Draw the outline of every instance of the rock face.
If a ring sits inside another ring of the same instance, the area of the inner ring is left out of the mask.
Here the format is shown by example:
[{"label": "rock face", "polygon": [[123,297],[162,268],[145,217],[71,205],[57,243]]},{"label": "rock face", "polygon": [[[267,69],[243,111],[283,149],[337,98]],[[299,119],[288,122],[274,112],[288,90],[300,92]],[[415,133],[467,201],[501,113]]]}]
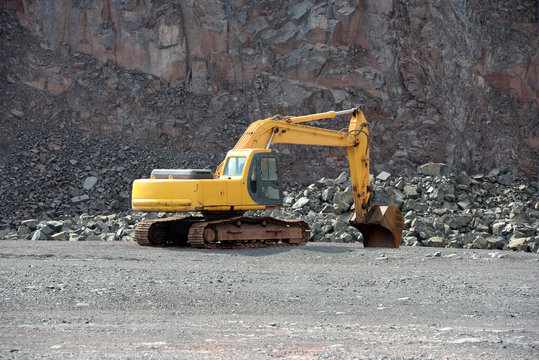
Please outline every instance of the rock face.
[{"label": "rock face", "polygon": [[[36,35],[41,46],[68,55],[79,52],[91,55],[102,65],[111,61],[125,69],[135,69],[168,81],[168,87],[184,83],[188,92],[216,96],[255,87],[256,91],[248,95],[256,104],[245,116],[264,117],[278,112],[299,113],[361,105],[377,128],[375,143],[380,160],[404,167],[407,162],[418,164],[426,160],[441,161],[471,172],[503,165],[513,165],[530,174],[537,174],[536,156],[539,144],[537,98],[538,70],[536,1],[425,1],[319,1],[313,0],[286,2],[268,1],[253,3],[249,1],[121,1],[67,2],[59,0],[49,2],[24,0],[3,2],[11,6],[20,23]],[[73,78],[47,79],[45,88],[54,93],[75,93]],[[92,115],[92,121],[111,122],[101,114]],[[169,131],[173,137],[180,137],[181,127]]]},{"label": "rock face", "polygon": [[[0,190],[0,202],[23,202],[34,178],[47,177],[52,191],[59,190],[53,182],[63,173],[60,164],[79,160],[60,150],[76,148],[81,136],[134,151],[114,163],[136,176],[155,159],[141,161],[136,157],[147,147],[176,163],[153,163],[153,167],[164,166],[215,167],[251,121],[276,114],[295,115],[361,106],[372,128],[372,154],[375,173],[385,168],[394,174],[413,175],[418,165],[428,162],[444,163],[472,174],[508,166],[515,173],[536,177],[539,172],[539,124],[537,28],[536,1],[430,1],[422,0],[340,1],[189,1],[171,0],[149,1],[67,1],[0,0],[0,100],[0,164],[3,176],[18,179],[18,187]],[[304,186],[323,176],[336,176],[347,164],[342,150],[302,148],[281,145],[285,178]],[[38,160],[23,171],[12,169],[27,160],[19,154],[33,152]],[[339,129],[347,126],[347,118],[321,122]],[[103,162],[100,158],[87,159],[96,151],[89,147],[84,167]],[[99,181],[89,191],[107,188]],[[100,177],[88,171],[77,176]],[[130,191],[128,182],[119,191]],[[71,166],[80,169],[81,162]]]}]

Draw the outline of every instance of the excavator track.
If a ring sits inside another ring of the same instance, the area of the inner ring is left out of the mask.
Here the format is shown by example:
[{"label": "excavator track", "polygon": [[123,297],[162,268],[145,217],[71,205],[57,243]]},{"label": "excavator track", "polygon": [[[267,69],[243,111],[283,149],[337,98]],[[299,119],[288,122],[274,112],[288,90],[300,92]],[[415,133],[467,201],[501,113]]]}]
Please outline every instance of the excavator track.
[{"label": "excavator track", "polygon": [[135,239],[139,245],[146,246],[188,246],[188,241],[187,237],[189,228],[193,223],[205,220],[202,216],[177,215],[172,217],[140,221],[135,230]]},{"label": "excavator track", "polygon": [[235,249],[302,245],[308,242],[310,235],[309,226],[304,221],[296,220],[279,220],[268,217],[237,217],[208,221],[204,217],[194,216],[175,216],[162,219],[145,220],[139,223],[135,230],[135,237],[138,244],[145,246],[190,246],[194,248],[209,249]]}]

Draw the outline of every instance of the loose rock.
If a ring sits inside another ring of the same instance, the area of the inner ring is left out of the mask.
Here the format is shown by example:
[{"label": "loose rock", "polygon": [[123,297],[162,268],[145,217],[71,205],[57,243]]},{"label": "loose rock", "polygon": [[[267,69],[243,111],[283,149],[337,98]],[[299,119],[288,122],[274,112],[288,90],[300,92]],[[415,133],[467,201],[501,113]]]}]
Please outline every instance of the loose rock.
[{"label": "loose rock", "polygon": [[[539,185],[535,182],[519,177],[504,170],[493,172],[489,176],[477,175],[470,177],[463,172],[457,173],[440,164],[426,164],[415,178],[372,179],[376,194],[375,203],[396,205],[403,211],[405,223],[401,244],[406,246],[459,247],[478,249],[500,249],[539,252],[539,201],[537,197]],[[257,215],[271,216],[282,219],[303,219],[311,226],[311,241],[347,242],[362,241],[362,235],[354,228],[349,226],[348,220],[353,211],[353,200],[349,174],[343,173],[336,179],[323,178],[301,191],[286,193],[284,205],[280,210],[246,213],[250,216]],[[134,228],[140,220],[166,216],[163,212],[156,214],[127,211],[109,215],[91,215],[84,213],[79,216],[67,216],[60,220],[39,221],[35,219],[24,220],[20,223],[16,232],[2,232],[3,239],[16,237],[24,239],[43,240],[50,239],[76,241],[134,241]],[[90,197],[85,194],[72,197],[78,205]],[[504,175],[513,179],[511,185],[505,185],[498,178]]]}]

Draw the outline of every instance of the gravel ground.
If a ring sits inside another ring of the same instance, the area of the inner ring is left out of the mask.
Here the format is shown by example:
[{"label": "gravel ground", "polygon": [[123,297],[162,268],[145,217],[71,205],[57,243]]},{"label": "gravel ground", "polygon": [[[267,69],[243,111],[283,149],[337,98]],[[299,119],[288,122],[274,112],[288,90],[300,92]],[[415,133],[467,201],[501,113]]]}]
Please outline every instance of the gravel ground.
[{"label": "gravel ground", "polygon": [[539,256],[530,253],[455,249],[441,249],[406,247],[399,249],[364,249],[358,244],[310,243],[303,247],[215,251],[169,248],[144,248],[129,242],[45,242],[3,241],[0,253],[0,295],[2,302],[0,321],[0,358],[21,359],[43,358],[113,359],[164,358],[199,359],[334,359],[377,358],[414,359],[434,358],[465,359],[535,359],[539,357]]}]

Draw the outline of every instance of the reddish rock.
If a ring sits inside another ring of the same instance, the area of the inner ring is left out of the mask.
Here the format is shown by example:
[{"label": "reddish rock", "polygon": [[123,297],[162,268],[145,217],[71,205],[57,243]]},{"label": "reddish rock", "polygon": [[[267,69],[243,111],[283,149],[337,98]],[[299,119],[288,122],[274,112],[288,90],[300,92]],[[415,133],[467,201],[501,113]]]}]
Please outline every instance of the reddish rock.
[{"label": "reddish rock", "polygon": [[491,86],[499,90],[510,94],[514,91],[520,102],[525,103],[531,100],[533,100],[538,107],[539,105],[539,100],[535,86],[539,83],[539,57],[535,57],[526,63],[520,63],[515,65],[511,68],[498,71],[486,76]]},{"label": "reddish rock", "polygon": [[[32,0],[2,0],[0,4],[14,15],[43,48],[67,59],[82,52],[96,59],[98,64],[91,64],[76,58],[72,68],[52,73],[31,58],[9,62],[8,72],[18,73],[20,81],[38,90],[65,97],[75,122],[87,129],[115,129],[136,138],[164,138],[177,146],[199,135],[190,130],[180,133],[164,125],[171,118],[162,114],[173,108],[177,117],[212,127],[215,122],[234,124],[234,131],[214,147],[216,154],[249,121],[275,114],[300,114],[359,105],[367,112],[374,108],[372,145],[378,173],[388,165],[393,173],[414,170],[418,164],[435,161],[465,170],[471,174],[502,166],[533,176],[539,174],[537,137],[538,101],[537,13],[533,0],[455,1],[335,1],[264,2],[211,0],[206,2],[170,0],[158,2],[100,0],[93,2],[76,2]],[[83,75],[109,63],[125,70],[135,70],[159,78],[160,85],[155,89],[143,80],[115,75],[118,69],[100,73],[90,80]],[[243,104],[228,103],[215,110],[208,99],[222,95],[240,98]],[[101,78],[113,94],[95,92],[100,83]],[[204,114],[196,119],[190,117],[195,111]],[[159,91],[151,105],[146,101]]]}]

